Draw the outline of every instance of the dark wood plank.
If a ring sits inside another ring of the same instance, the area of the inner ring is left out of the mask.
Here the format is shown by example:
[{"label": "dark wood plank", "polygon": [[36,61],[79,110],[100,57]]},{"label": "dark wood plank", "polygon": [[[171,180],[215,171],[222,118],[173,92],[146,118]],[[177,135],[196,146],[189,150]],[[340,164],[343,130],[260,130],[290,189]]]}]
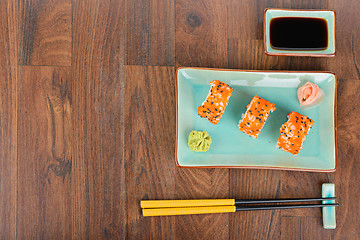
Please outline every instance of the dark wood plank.
[{"label": "dark wood plank", "polygon": [[263,42],[262,40],[256,40],[234,39],[229,39],[228,44],[228,49],[231,54],[229,54],[229,58],[228,62],[229,64],[229,68],[243,69],[248,70],[277,70],[281,69],[282,65],[280,64],[284,62],[282,58],[274,56],[269,56],[265,55],[264,51]]},{"label": "dark wood plank", "polygon": [[151,65],[174,66],[175,62],[175,9],[174,5],[175,0],[137,0],[133,1],[129,0],[126,3],[126,29],[127,33],[126,46],[126,64],[131,65]]},{"label": "dark wood plank", "polygon": [[329,67],[329,62],[328,64],[329,59],[320,58],[314,57],[281,57],[280,61],[281,63],[281,69],[284,70],[305,71],[328,71],[332,68]]},{"label": "dark wood plank", "polygon": [[[281,179],[283,171],[261,170],[242,170],[230,169],[230,198],[241,199],[256,199],[279,198],[281,193],[280,188],[282,179]],[[275,239],[279,238],[279,217],[280,211],[256,211],[252,212],[240,212],[230,215],[230,239]]]},{"label": "dark wood plank", "polygon": [[[307,239],[331,239],[332,237],[333,231],[324,229],[325,228],[319,228],[318,225],[321,224],[321,218],[315,217],[281,217],[280,225],[281,230],[280,239],[288,240]],[[316,210],[321,211],[320,208]]]},{"label": "dark wood plank", "polygon": [[306,71],[326,71],[330,70],[328,61],[323,58],[299,57],[285,57],[271,56],[265,55],[264,51],[263,40],[251,40],[233,39],[229,39],[228,44],[228,51],[233,54],[229,54],[229,68],[234,68],[248,70],[283,70]]},{"label": "dark wood plank", "polygon": [[[263,40],[263,16],[265,8],[269,7],[269,1],[261,0],[256,1],[246,0],[244,1],[228,0],[229,3],[228,10],[227,24],[228,28],[228,39],[239,39],[243,40],[247,42],[255,40]],[[272,6],[281,7],[279,4],[280,0]],[[254,48],[248,47],[252,50],[256,50]],[[230,57],[235,54],[229,54]],[[232,51],[229,48],[229,53]]]},{"label": "dark wood plank", "polygon": [[227,1],[219,1],[215,0],[203,1],[181,0],[176,0],[176,66],[190,66],[213,67],[226,68],[228,64],[227,37]]},{"label": "dark wood plank", "polygon": [[329,60],[329,69],[335,71],[337,75],[340,79],[360,79],[360,55],[358,52],[358,48],[360,47],[360,43],[359,39],[360,35],[360,25],[355,23],[357,23],[360,21],[360,16],[357,10],[359,8],[360,4],[358,1],[350,1],[344,2],[340,0],[333,0],[329,2],[329,8],[336,10],[336,57]]},{"label": "dark wood plank", "polygon": [[[288,0],[284,1],[284,8],[295,9],[328,9],[329,5],[329,1],[332,1],[330,0],[317,0],[299,1],[295,1]],[[275,0],[277,1],[279,0]]]},{"label": "dark wood plank", "polygon": [[360,225],[359,208],[360,190],[357,186],[360,180],[360,175],[358,170],[360,167],[360,130],[357,123],[360,115],[360,98],[359,94],[360,90],[360,81],[356,80],[350,80],[340,79],[338,86],[338,110],[337,114],[338,118],[338,169],[334,175],[336,186],[336,193],[339,198],[340,205],[337,209],[337,228],[335,231],[335,239],[352,239],[360,236]]},{"label": "dark wood plank", "polygon": [[125,192],[124,187],[123,134],[123,88],[124,20],[124,4],[123,0],[85,1],[75,0],[73,4],[73,34],[72,75],[73,83],[72,88],[73,110],[73,134],[74,141],[73,159],[77,159],[73,163],[72,186],[72,212],[74,219],[72,231],[74,239],[98,238],[103,239],[124,239],[124,202]]},{"label": "dark wood plank", "polygon": [[64,66],[71,66],[71,60],[72,34],[71,29],[72,20],[71,11],[71,0],[52,0],[48,1],[38,0],[21,0],[21,19],[20,60],[20,65],[41,65]]},{"label": "dark wood plank", "polygon": [[145,239],[149,237],[152,239],[169,239],[174,238],[174,217],[164,217],[146,218],[142,216],[140,205],[140,199],[174,199],[175,195],[175,162],[174,158],[175,134],[175,68],[171,67],[157,67],[125,66],[125,79],[127,79],[125,86],[125,128],[125,165],[126,195],[126,221],[127,231],[126,238],[131,239]]},{"label": "dark wood plank", "polygon": [[72,167],[71,148],[72,144],[71,135],[72,130],[71,89],[70,68],[34,67],[20,67],[20,82],[18,86],[18,188],[17,233],[19,239],[31,238],[44,239],[54,238],[61,239],[69,239],[71,235],[71,177]]},{"label": "dark wood plank", "polygon": [[[176,199],[193,199],[222,198],[228,198],[229,192],[229,169],[196,169],[176,168]],[[229,214],[213,214],[211,215],[200,215],[180,216],[175,218],[175,223],[176,239],[208,239],[212,238],[217,239],[229,239]]]},{"label": "dark wood plank", "polygon": [[18,37],[18,5],[16,1],[0,1],[0,73],[1,77],[0,84],[0,239],[16,239],[17,217],[16,219],[17,207],[17,119],[17,84],[18,78],[17,59],[18,45],[17,47]]}]

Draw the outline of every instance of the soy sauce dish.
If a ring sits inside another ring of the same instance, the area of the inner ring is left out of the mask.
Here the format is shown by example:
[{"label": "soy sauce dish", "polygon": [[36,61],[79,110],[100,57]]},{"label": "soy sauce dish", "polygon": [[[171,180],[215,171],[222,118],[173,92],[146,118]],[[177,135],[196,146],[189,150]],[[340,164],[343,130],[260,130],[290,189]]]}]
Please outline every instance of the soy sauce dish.
[{"label": "soy sauce dish", "polygon": [[330,10],[301,10],[271,9],[265,9],[264,16],[264,42],[265,52],[267,55],[282,56],[300,56],[323,57],[331,57],[335,56],[336,49],[335,44],[335,12]]}]

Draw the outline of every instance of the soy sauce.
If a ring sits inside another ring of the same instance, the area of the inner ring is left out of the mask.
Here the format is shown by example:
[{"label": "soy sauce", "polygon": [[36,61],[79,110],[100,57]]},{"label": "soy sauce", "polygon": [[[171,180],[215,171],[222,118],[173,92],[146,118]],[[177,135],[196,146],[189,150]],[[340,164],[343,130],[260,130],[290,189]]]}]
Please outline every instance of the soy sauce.
[{"label": "soy sauce", "polygon": [[328,33],[327,20],[320,18],[312,18],[290,17],[278,17],[280,18],[275,18],[270,21],[270,43],[272,48],[282,50],[325,50],[328,45]]}]

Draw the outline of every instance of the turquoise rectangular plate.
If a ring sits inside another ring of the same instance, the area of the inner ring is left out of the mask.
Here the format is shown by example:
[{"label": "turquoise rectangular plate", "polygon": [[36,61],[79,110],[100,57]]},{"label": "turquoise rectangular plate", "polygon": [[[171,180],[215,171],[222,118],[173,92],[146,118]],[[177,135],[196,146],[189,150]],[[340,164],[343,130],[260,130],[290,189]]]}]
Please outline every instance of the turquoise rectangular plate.
[{"label": "turquoise rectangular plate", "polygon": [[[296,56],[301,56],[324,57],[331,57],[335,56],[336,51],[335,42],[336,41],[335,12],[331,10],[310,10],[288,9],[276,9],[271,8],[265,9],[264,16],[264,38],[265,52],[267,55]],[[291,50],[280,50],[272,48],[270,41],[270,24],[271,20],[279,17],[292,17],[315,18],[320,18],[324,19],[327,23],[328,27],[328,46],[325,50],[313,51]]]},{"label": "turquoise rectangular plate", "polygon": [[[177,72],[177,129],[176,160],[179,167],[187,167],[260,168],[305,171],[324,172],[336,171],[336,141],[335,136],[336,122],[335,118],[336,100],[336,78],[334,74],[329,72],[296,72],[274,71],[252,71],[217,69],[187,68],[179,68]],[[292,110],[312,118],[315,122],[299,154],[294,156],[281,150],[276,147],[280,126],[287,121],[287,116]],[[234,90],[224,114],[217,125],[213,125],[206,119],[200,117],[197,113],[197,108],[206,99],[210,86],[209,82],[215,79],[220,80],[230,85]],[[257,140],[252,138],[238,130],[238,123],[248,104],[255,94],[275,104],[277,110],[271,113]],[[308,109],[301,108],[297,98],[297,89],[308,81],[316,84],[325,92],[325,97],[318,106]],[[206,152],[200,153],[192,152],[188,146],[188,136],[192,130],[207,131],[212,139],[211,148]]]}]

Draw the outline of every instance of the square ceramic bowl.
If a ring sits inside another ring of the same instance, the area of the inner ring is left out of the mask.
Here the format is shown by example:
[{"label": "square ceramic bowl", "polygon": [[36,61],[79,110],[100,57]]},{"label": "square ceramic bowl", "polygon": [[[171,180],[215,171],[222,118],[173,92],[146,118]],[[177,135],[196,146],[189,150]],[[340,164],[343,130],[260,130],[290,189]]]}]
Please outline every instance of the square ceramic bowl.
[{"label": "square ceramic bowl", "polygon": [[[269,8],[265,9],[264,16],[264,42],[265,54],[275,56],[299,56],[322,57],[331,57],[335,56],[336,49],[335,44],[336,39],[335,38],[335,12],[331,10],[302,10],[280,9],[275,9]],[[270,23],[273,18],[287,17],[306,18],[319,18],[323,19],[327,22],[328,36],[328,47],[324,50],[283,50],[273,48],[270,42]]]},{"label": "square ceramic bowl", "polygon": [[[206,168],[240,168],[273,169],[322,172],[330,172],[335,171],[336,165],[336,85],[336,78],[334,74],[329,72],[262,71],[256,71],[221,69],[185,68],[179,68],[177,72],[176,97],[177,113],[176,124],[177,139],[176,148],[176,162],[179,167]],[[293,110],[311,118],[315,122],[305,141],[299,154],[295,156],[276,148],[280,126],[287,121],[287,114]],[[277,109],[270,115],[258,138],[254,139],[243,133],[238,128],[238,123],[248,104],[255,94],[275,104]],[[197,114],[197,108],[206,99],[210,86],[209,82],[215,79],[222,81],[233,88],[233,93],[219,123],[214,125]],[[300,106],[297,96],[297,89],[309,81],[317,84],[325,93],[323,100],[318,106],[308,109],[304,109]],[[210,149],[206,152],[192,152],[188,145],[188,136],[192,130],[201,131],[207,131],[212,139]]]}]

